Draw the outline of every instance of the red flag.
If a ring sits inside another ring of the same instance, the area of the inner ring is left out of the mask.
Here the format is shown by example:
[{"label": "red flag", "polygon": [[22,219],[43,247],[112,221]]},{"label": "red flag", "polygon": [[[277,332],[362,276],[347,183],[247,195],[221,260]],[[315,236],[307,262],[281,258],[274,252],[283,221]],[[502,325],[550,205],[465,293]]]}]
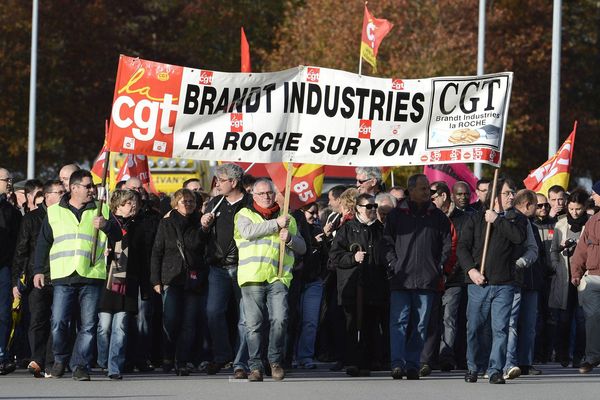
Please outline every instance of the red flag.
[{"label": "red flag", "polygon": [[453,164],[440,164],[428,165],[424,167],[424,174],[427,176],[430,183],[436,181],[444,181],[451,190],[454,184],[458,181],[463,181],[469,185],[471,194],[470,203],[477,201],[476,187],[478,178],[473,174],[466,164],[462,163],[457,163]]},{"label": "red flag", "polygon": [[150,181],[150,174],[149,170],[147,157],[143,155],[137,155],[129,154],[119,172],[115,181],[119,182],[123,180],[127,180],[132,177],[138,178],[144,184],[148,184]]},{"label": "red flag", "polygon": [[241,29],[241,72],[251,72],[250,49],[243,26]]},{"label": "red flag", "polygon": [[[317,201],[321,194],[324,176],[324,166],[316,164],[294,164],[294,174],[291,182],[290,201],[290,209],[297,209],[303,205]],[[265,165],[265,167],[278,190],[284,194],[287,172],[287,163],[271,163]]]},{"label": "red flag", "polygon": [[573,153],[577,124],[575,120],[572,132],[559,149],[556,154],[535,170],[532,170],[528,176],[523,182],[526,188],[542,194],[546,195],[549,188],[555,185],[559,185],[565,189],[568,188],[570,173],[570,167]]},{"label": "red flag", "polygon": [[104,166],[108,149],[106,144],[105,142],[102,148],[94,161],[92,165],[91,172],[93,173],[100,178],[102,178],[104,169]]},{"label": "red flag", "polygon": [[365,4],[361,42],[361,57],[371,65],[374,71],[377,69],[376,60],[378,49],[384,37],[389,33],[393,26],[394,25],[387,20],[383,19],[378,19],[372,16],[368,10],[366,4]]}]

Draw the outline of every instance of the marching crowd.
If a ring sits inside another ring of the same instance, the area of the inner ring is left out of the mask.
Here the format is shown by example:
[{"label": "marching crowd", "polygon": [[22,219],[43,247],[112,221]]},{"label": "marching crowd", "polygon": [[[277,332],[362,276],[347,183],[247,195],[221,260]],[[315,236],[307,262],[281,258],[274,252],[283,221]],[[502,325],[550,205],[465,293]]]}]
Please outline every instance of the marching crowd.
[{"label": "marching crowd", "polygon": [[315,369],[319,360],[352,377],[370,375],[371,371],[390,370],[392,379],[418,379],[435,371],[465,370],[465,382],[472,383],[483,377],[494,385],[523,375],[543,373],[533,365],[552,361],[588,374],[600,361],[600,180],[593,185],[591,194],[580,188],[569,191],[553,185],[546,194],[518,189],[512,179],[478,180],[473,204],[468,183],[429,182],[425,174],[410,175],[405,186],[384,190],[380,168],[356,168],[356,186],[333,186],[325,200],[307,204],[285,215],[282,196],[271,180],[249,176],[235,163],[216,167],[215,187],[205,194],[198,179],[189,180],[169,198],[148,194],[137,177],[120,182],[104,204],[90,172],[70,163],[60,170],[58,179],[43,183],[33,178],[17,188],[7,170],[0,167],[0,375],[7,375],[21,365],[36,377],[60,378],[69,370],[74,380],[89,381],[91,368],[99,367],[111,379],[122,379],[123,373],[158,369],[186,376],[193,372],[212,375],[231,369],[234,378],[258,382],[266,375],[281,381],[292,368]]}]

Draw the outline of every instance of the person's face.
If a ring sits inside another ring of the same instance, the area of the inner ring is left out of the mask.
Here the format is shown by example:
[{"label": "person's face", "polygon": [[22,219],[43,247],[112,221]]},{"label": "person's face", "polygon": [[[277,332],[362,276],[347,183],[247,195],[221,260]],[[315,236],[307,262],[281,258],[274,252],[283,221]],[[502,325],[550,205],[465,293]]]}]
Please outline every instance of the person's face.
[{"label": "person's face", "polygon": [[579,203],[572,202],[568,204],[567,208],[570,215],[573,219],[576,219],[582,216],[585,212],[585,207],[584,205]]},{"label": "person's face", "polygon": [[217,177],[215,185],[217,192],[222,195],[225,196],[229,195],[233,190],[235,187],[235,181],[226,177],[227,176],[223,175]]},{"label": "person's face", "polygon": [[439,194],[435,192],[436,190],[436,186],[431,186],[430,190],[431,196],[431,200],[438,209],[444,210],[446,201],[446,195],[445,193]]},{"label": "person's face", "polygon": [[71,197],[72,199],[81,203],[85,203],[90,201],[93,199],[94,191],[94,185],[90,177],[84,177],[81,182],[70,185],[71,191]]},{"label": "person's face", "polygon": [[470,199],[470,192],[469,187],[465,185],[460,184],[454,186],[453,191],[453,198],[454,202],[458,208],[463,209],[469,205]]},{"label": "person's face", "polygon": [[194,196],[185,195],[177,201],[177,205],[176,209],[180,214],[185,216],[190,215],[193,213],[196,208],[196,200]]},{"label": "person's face", "polygon": [[482,183],[480,184],[479,184],[476,190],[476,193],[478,198],[480,202],[484,203],[489,189],[489,183]]},{"label": "person's face", "polygon": [[309,209],[305,210],[304,213],[306,219],[308,224],[314,224],[318,217],[318,208],[316,205],[312,205]]},{"label": "person's face", "polygon": [[403,200],[405,198],[405,194],[404,190],[400,189],[392,189],[391,191],[390,189],[390,194],[393,196],[399,201]]},{"label": "person's face", "polygon": [[600,207],[600,194],[596,193],[597,192],[592,191],[592,196],[591,196],[594,202],[595,206]]},{"label": "person's face", "polygon": [[192,181],[187,184],[185,188],[190,190],[194,192],[198,191],[202,191],[202,187],[199,181]]},{"label": "person's face", "polygon": [[331,191],[328,194],[328,204],[331,209],[335,212],[340,212],[340,208],[339,210],[340,204],[339,199],[334,198],[334,197]]},{"label": "person's face", "polygon": [[4,169],[5,168],[0,168],[0,194],[5,194],[7,193],[11,190],[13,181],[11,175],[8,170]]},{"label": "person's face", "polygon": [[259,182],[254,188],[253,194],[253,198],[259,206],[265,208],[269,208],[273,206],[275,202],[276,193],[271,189],[270,185],[264,182]]},{"label": "person's face", "polygon": [[361,199],[357,204],[357,213],[360,217],[360,219],[366,222],[374,221],[377,217],[377,204],[375,204],[374,199]]},{"label": "person's face", "polygon": [[566,199],[565,192],[557,192],[559,193],[550,192],[548,195],[548,200],[551,206],[559,210],[561,210],[565,207]]},{"label": "person's face", "polygon": [[537,197],[536,214],[536,218],[542,219],[548,216],[548,212],[550,208],[550,205],[547,200],[546,197],[538,194]]},{"label": "person's face", "polygon": [[393,205],[387,198],[384,198],[378,202],[378,206],[377,211],[378,218],[383,224],[385,221],[386,216],[390,213],[394,206]]},{"label": "person's face", "polygon": [[419,177],[414,188],[409,188],[409,194],[410,200],[416,203],[424,203],[430,200],[431,194],[429,183],[426,177]]},{"label": "person's face", "polygon": [[376,186],[377,180],[373,178],[369,179],[366,174],[362,173],[364,174],[357,174],[356,177],[356,187],[358,188],[359,194],[368,193],[372,193],[375,186]]},{"label": "person's face", "polygon": [[131,178],[124,184],[124,189],[133,190],[138,192],[140,194],[143,189],[142,181],[136,178]]},{"label": "person's face", "polygon": [[137,211],[137,201],[133,200],[128,200],[123,204],[118,206],[115,214],[126,218],[133,216]]},{"label": "person's face", "polygon": [[28,204],[30,206],[35,206],[34,201],[34,200],[38,193],[42,191],[42,188],[36,188],[35,190],[31,192],[26,195]]},{"label": "person's face", "polygon": [[46,193],[45,196],[45,202],[47,206],[50,206],[56,204],[60,201],[60,199],[66,192],[66,191],[62,185],[53,185],[50,192]]},{"label": "person's face", "polygon": [[14,191],[18,207],[21,208],[22,206],[27,200],[24,189],[19,189]]},{"label": "person's face", "polygon": [[71,174],[75,171],[74,167],[70,165],[69,165],[62,167],[59,173],[59,178],[63,185],[66,191],[68,192],[70,188],[69,182]]},{"label": "person's face", "polygon": [[514,190],[505,183],[504,182],[500,196],[500,203],[502,207],[502,210],[507,210],[513,207],[514,198],[516,194]]}]

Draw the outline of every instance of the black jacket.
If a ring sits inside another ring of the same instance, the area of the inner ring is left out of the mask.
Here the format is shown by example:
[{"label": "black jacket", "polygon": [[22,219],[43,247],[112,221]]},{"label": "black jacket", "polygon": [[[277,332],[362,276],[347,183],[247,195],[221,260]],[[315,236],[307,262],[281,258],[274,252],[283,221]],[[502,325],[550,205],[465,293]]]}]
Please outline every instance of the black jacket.
[{"label": "black jacket", "polygon": [[203,256],[205,247],[206,235],[201,229],[200,220],[200,215],[196,212],[186,218],[174,209],[168,217],[161,219],[152,250],[151,265],[151,275],[150,280],[152,285],[185,285],[187,271],[182,257],[177,246],[178,230],[180,231],[184,242],[185,254],[191,270],[197,271],[200,280],[206,281],[207,271]]},{"label": "black jacket", "polygon": [[[223,200],[220,207],[215,211],[216,217],[208,232],[208,238],[206,248],[206,263],[210,266],[230,266],[238,264],[238,250],[234,238],[234,218],[236,213],[241,209],[252,204],[252,195],[245,193],[242,199],[233,205],[226,204],[227,200]],[[217,196],[210,200],[206,208],[207,212],[211,212],[215,206],[224,196]]]},{"label": "black jacket", "polygon": [[[15,287],[21,274],[25,272],[27,280],[27,285],[31,287],[34,271],[35,248],[37,240],[43,221],[47,214],[47,207],[43,202],[38,208],[24,215],[18,234],[12,269],[12,286]],[[42,272],[45,276],[45,282],[50,282],[50,270],[49,265],[47,262]]]},{"label": "black jacket", "polygon": [[[329,254],[330,265],[335,266],[337,271],[338,305],[351,305],[356,304],[357,288],[360,283],[363,289],[363,300],[365,304],[382,305],[388,303],[389,292],[385,264],[382,254],[381,244],[383,235],[383,225],[377,220],[371,226],[364,224],[355,218],[343,224],[339,229],[333,241]],[[366,257],[364,263],[357,263],[354,257],[356,252],[361,250],[366,252]]]},{"label": "black jacket", "polygon": [[521,275],[518,279],[522,282],[522,287],[527,290],[541,291],[544,285],[544,281],[546,274],[546,267],[547,263],[544,246],[541,237],[537,228],[533,223],[533,221],[530,221],[535,240],[538,247],[538,258],[533,264],[528,267],[523,269],[519,269]]},{"label": "black jacket", "polygon": [[9,203],[5,194],[1,194],[0,199],[0,268],[10,267],[11,263],[13,260],[17,236],[22,216],[20,212],[10,203]]},{"label": "black jacket", "polygon": [[386,251],[386,258],[391,277],[390,285],[392,290],[420,289],[439,290],[440,279],[442,275],[442,267],[450,256],[452,244],[450,222],[447,216],[432,203],[428,202],[419,210],[414,203],[404,200],[387,216],[384,240]]},{"label": "black jacket", "polygon": [[[445,287],[450,287],[465,286],[465,277],[463,267],[462,269],[456,257],[456,262],[454,266],[453,271],[447,278],[445,283]],[[461,230],[465,220],[467,219],[469,214],[465,212],[458,209],[455,209],[449,217],[451,221],[454,226],[456,233],[459,239],[460,237]]]},{"label": "black jacket", "polygon": [[[492,225],[484,274],[489,284],[503,285],[508,284],[516,284],[515,275],[515,247],[523,244],[527,236],[527,226],[528,222],[525,216],[510,209],[503,216],[499,216]],[[482,252],[485,238],[486,222],[484,216],[486,211],[478,211],[467,219],[464,223],[459,238],[457,250],[458,261],[465,271],[465,282],[472,284],[467,272],[473,268],[480,269]]]},{"label": "black jacket", "polygon": [[138,272],[138,282],[140,286],[140,292],[142,299],[148,299],[152,292],[152,287],[150,283],[151,260],[152,250],[161,217],[160,213],[149,206],[146,202],[134,218],[134,222],[127,233],[128,237],[129,251],[129,257],[128,264]]}]

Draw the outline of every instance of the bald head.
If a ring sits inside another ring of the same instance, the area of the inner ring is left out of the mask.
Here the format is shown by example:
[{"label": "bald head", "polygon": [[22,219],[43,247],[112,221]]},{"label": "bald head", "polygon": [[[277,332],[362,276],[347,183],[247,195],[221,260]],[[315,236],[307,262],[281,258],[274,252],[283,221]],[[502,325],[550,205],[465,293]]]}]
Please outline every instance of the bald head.
[{"label": "bald head", "polygon": [[72,173],[80,169],[78,165],[74,164],[67,164],[60,169],[59,174],[59,178],[63,185],[66,191],[68,192],[70,191],[69,182]]}]

